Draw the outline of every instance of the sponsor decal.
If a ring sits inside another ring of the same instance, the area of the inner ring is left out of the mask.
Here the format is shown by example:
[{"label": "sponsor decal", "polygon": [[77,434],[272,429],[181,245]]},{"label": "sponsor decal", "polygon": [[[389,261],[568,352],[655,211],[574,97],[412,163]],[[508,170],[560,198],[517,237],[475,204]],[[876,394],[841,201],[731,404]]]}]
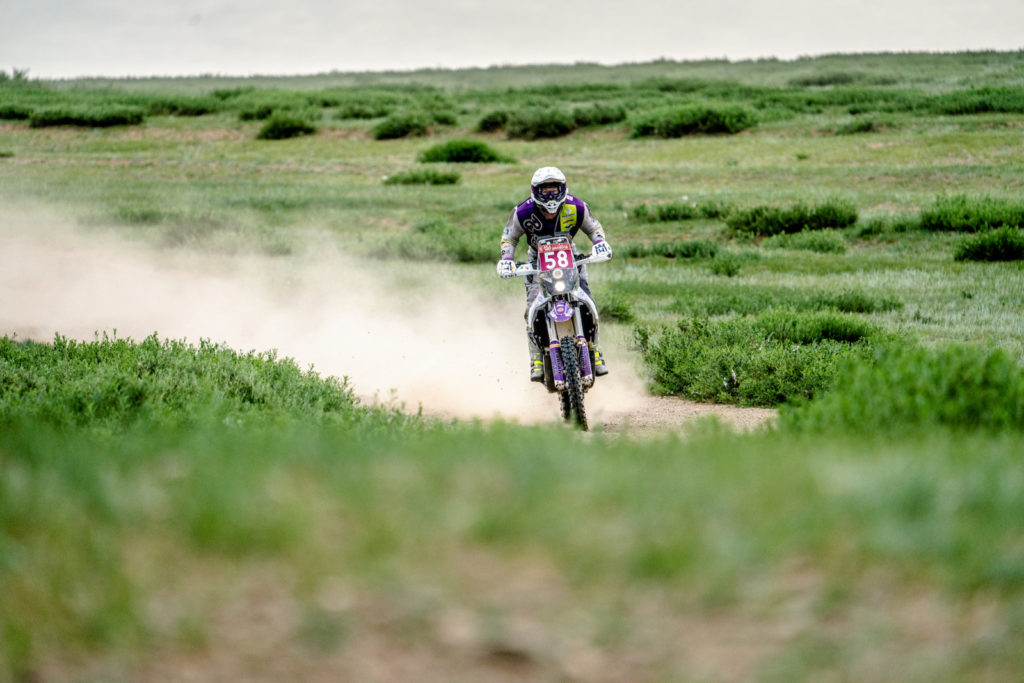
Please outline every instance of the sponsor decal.
[{"label": "sponsor decal", "polygon": [[577,207],[573,204],[566,202],[562,207],[560,218],[560,231],[565,232],[570,231],[575,227],[577,219]]}]

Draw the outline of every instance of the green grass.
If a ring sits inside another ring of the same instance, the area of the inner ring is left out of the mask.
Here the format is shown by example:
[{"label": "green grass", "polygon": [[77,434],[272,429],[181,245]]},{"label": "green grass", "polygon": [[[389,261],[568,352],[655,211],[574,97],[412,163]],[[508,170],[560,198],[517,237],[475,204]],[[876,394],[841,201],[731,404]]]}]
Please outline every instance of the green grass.
[{"label": "green grass", "polygon": [[[1020,373],[1024,341],[1024,274],[1017,263],[973,259],[1011,251],[1024,184],[1018,101],[1024,77],[1020,53],[840,55],[803,59],[525,67],[240,79],[210,77],[45,83],[0,76],[0,151],[0,201],[6,207],[50,205],[88,230],[97,225],[180,253],[265,254],[284,270],[307,267],[293,250],[309,225],[360,259],[401,259],[411,281],[441,276],[501,305],[520,297],[492,275],[501,230],[536,167],[556,163],[603,224],[617,256],[590,275],[608,335],[624,339],[640,331],[638,357],[654,390],[705,400],[782,407],[777,428],[742,436],[708,424],[679,437],[590,434],[532,425],[442,423],[360,404],[343,381],[322,378],[272,354],[147,338],[0,342],[0,680],[136,679],[168,662],[194,662],[201,677],[282,676],[367,678],[437,667],[441,678],[486,680],[506,673],[510,660],[525,678],[864,680],[1015,680],[1024,666]],[[740,105],[758,123],[738,134],[632,138],[635,121],[695,104],[721,112]],[[491,145],[517,162],[460,165],[460,182],[439,188],[415,167],[425,149],[466,142]],[[34,113],[66,109],[142,111],[144,126],[30,126]],[[272,145],[255,140],[265,113],[305,117],[319,132]],[[758,642],[749,659],[720,656],[679,633],[704,633],[728,651]],[[396,670],[336,669],[386,650]],[[262,643],[256,624],[281,624],[271,647],[245,656],[243,643]],[[556,109],[550,121],[517,114]],[[382,183],[405,174],[427,183]]]}]

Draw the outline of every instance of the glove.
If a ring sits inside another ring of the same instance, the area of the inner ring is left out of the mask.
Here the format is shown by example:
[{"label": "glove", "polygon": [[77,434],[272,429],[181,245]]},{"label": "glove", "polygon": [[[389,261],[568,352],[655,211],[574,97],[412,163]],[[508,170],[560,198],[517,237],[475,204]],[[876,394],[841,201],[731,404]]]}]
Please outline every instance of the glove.
[{"label": "glove", "polygon": [[515,277],[515,266],[513,260],[509,259],[502,259],[497,262],[496,270],[499,277],[506,279],[510,279]]},{"label": "glove", "polygon": [[594,244],[591,256],[598,258],[601,260],[609,260],[612,256],[612,250],[606,241],[602,241]]}]

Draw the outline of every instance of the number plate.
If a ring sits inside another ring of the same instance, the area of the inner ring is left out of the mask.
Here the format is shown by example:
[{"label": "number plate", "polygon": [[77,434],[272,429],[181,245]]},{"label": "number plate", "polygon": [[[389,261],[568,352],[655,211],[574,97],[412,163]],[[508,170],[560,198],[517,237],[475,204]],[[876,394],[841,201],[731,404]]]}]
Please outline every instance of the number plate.
[{"label": "number plate", "polygon": [[571,246],[568,242],[559,242],[555,243],[538,245],[539,264],[541,271],[551,271],[559,268],[566,269],[574,267],[574,259]]}]

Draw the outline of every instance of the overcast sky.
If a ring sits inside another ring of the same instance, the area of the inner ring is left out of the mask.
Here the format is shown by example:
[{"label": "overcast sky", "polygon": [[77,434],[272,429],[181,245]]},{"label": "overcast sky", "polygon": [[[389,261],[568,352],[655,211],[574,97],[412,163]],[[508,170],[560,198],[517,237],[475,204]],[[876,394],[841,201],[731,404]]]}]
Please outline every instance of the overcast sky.
[{"label": "overcast sky", "polygon": [[1024,0],[676,0],[517,0],[421,0],[177,0],[0,0],[0,70],[28,69],[30,77],[299,74],[327,72],[587,61],[608,64],[666,58],[681,60],[724,57],[734,60],[773,56],[783,59],[840,52],[1000,50],[1024,49]]}]

